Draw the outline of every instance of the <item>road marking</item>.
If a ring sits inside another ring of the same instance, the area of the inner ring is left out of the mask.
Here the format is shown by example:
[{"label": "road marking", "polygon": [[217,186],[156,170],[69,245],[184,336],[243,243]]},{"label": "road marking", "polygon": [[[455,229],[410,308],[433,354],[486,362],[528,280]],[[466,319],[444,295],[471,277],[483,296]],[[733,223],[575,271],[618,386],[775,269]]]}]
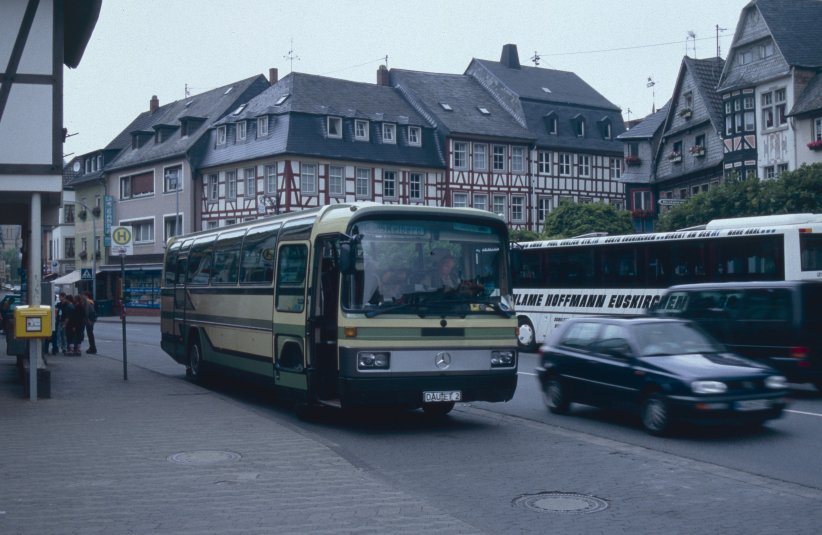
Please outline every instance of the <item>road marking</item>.
[{"label": "road marking", "polygon": [[518,371],[518,375],[524,375],[537,376],[537,374],[535,373],[526,372],[522,372]]},{"label": "road marking", "polygon": [[809,412],[801,411],[786,409],[785,412],[795,413],[798,414],[809,415],[813,416],[822,417],[822,414]]}]

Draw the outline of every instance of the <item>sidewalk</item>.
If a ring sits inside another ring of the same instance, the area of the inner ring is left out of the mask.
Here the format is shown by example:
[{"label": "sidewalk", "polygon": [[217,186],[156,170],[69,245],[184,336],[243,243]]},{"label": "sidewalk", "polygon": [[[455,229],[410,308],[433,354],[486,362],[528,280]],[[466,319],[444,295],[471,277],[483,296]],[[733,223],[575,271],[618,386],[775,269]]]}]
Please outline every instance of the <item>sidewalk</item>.
[{"label": "sidewalk", "polygon": [[477,530],[420,500],[367,475],[321,443],[244,405],[207,389],[134,366],[129,368],[129,381],[122,381],[122,362],[99,355],[78,357],[49,356],[49,366],[52,370],[52,398],[32,402],[22,399],[13,357],[0,356],[0,533],[10,534],[125,533],[225,534],[230,533],[472,533]]}]

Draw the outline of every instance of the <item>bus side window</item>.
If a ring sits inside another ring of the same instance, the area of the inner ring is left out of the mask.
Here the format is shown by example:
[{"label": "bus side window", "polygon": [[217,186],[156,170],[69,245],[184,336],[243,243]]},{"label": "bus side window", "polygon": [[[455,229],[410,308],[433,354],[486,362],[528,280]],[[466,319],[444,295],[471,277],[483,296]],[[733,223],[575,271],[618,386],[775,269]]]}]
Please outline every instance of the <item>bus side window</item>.
[{"label": "bus side window", "polygon": [[305,302],[305,287],[307,260],[307,247],[301,243],[291,245],[285,245],[281,247],[278,259],[276,295],[276,307],[278,311],[291,312],[302,312]]}]

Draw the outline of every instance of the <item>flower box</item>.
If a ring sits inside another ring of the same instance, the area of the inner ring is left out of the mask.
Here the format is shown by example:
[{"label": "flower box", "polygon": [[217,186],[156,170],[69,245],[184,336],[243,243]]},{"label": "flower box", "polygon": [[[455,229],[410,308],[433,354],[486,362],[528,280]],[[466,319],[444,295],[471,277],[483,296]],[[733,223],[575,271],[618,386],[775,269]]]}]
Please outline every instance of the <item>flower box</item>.
[{"label": "flower box", "polygon": [[637,166],[641,164],[641,160],[638,156],[630,155],[625,157],[625,162],[627,166]]},{"label": "flower box", "polygon": [[651,210],[633,209],[635,210],[631,210],[631,214],[634,219],[646,219],[655,217],[655,211]]},{"label": "flower box", "polygon": [[78,216],[81,220],[85,221],[87,218],[87,211],[85,210],[80,210],[82,211],[78,212]]},{"label": "flower box", "polygon": [[822,150],[822,140],[817,140],[811,142],[807,144],[808,148],[815,151],[820,150]]},{"label": "flower box", "polygon": [[705,155],[705,146],[695,145],[690,148],[690,153],[695,156],[697,157],[701,157]]},{"label": "flower box", "polygon": [[99,217],[101,213],[101,211],[100,207],[96,206],[93,208],[92,209],[92,213],[95,217]]},{"label": "flower box", "polygon": [[86,251],[81,251],[79,254],[79,258],[83,260],[87,259],[88,255]]},{"label": "flower box", "polygon": [[685,108],[681,110],[680,109],[679,116],[685,119],[690,119],[692,115],[692,110],[689,108]]},{"label": "flower box", "polygon": [[682,156],[680,152],[673,152],[669,153],[668,158],[671,162],[676,163],[678,163],[682,161]]}]

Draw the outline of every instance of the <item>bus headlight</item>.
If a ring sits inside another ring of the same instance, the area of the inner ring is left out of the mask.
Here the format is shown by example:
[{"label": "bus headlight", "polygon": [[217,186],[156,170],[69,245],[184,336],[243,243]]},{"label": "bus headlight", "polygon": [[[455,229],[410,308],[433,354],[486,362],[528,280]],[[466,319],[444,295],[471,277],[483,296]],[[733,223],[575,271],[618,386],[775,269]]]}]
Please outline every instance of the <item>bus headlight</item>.
[{"label": "bus headlight", "polygon": [[516,356],[514,351],[492,351],[490,363],[492,368],[503,367],[511,367],[515,365],[516,360]]},{"label": "bus headlight", "polygon": [[380,369],[388,369],[390,361],[390,352],[359,352],[357,358],[357,366],[359,370]]}]

